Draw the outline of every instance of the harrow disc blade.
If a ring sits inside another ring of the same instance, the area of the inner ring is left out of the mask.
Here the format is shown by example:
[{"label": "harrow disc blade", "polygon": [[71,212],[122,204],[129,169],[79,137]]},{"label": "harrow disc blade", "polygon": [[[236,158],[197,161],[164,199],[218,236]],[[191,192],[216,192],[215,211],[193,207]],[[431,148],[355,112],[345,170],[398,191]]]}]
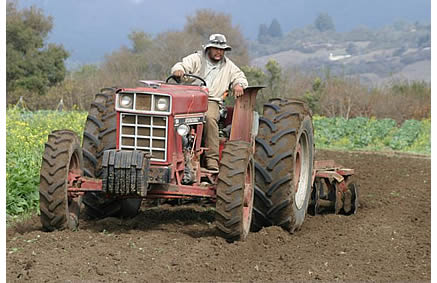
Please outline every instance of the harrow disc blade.
[{"label": "harrow disc blade", "polygon": [[313,187],[311,195],[311,200],[309,205],[308,212],[312,215],[331,213],[346,215],[356,214],[359,204],[359,190],[357,185],[352,176],[345,181],[347,183],[339,183],[333,180],[329,180],[328,178],[316,178]]}]

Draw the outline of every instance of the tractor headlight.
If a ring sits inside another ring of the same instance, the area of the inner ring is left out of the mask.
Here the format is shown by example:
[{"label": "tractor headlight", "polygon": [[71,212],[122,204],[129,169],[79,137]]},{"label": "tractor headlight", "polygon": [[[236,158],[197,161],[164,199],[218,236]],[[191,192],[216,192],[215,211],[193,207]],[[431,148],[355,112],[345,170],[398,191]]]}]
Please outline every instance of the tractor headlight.
[{"label": "tractor headlight", "polygon": [[125,108],[132,108],[132,104],[133,100],[131,95],[121,95],[120,99],[119,103],[120,101],[120,107]]},{"label": "tractor headlight", "polygon": [[156,97],[155,106],[155,110],[160,111],[168,111],[169,105],[169,98],[167,97]]},{"label": "tractor headlight", "polygon": [[189,132],[190,128],[189,126],[185,124],[182,124],[177,127],[177,133],[181,136],[186,136]]}]

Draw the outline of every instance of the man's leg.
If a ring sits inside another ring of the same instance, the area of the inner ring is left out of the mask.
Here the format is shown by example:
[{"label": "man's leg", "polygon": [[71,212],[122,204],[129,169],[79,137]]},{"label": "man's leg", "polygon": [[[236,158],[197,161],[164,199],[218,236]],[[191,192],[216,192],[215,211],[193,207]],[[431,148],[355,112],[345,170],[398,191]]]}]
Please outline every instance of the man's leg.
[{"label": "man's leg", "polygon": [[219,150],[219,135],[218,122],[220,117],[219,108],[219,104],[214,101],[208,101],[208,112],[207,110],[206,115],[205,132],[204,130],[205,138],[205,146],[209,149],[205,153],[206,161],[206,165],[207,169],[212,170],[218,170]]}]

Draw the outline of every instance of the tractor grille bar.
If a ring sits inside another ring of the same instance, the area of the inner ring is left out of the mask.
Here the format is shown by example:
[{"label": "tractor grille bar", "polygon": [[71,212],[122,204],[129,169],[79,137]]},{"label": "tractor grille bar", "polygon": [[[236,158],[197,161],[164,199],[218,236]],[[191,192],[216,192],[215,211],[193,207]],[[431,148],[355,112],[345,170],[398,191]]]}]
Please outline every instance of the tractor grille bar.
[{"label": "tractor grille bar", "polygon": [[151,161],[166,161],[167,155],[168,116],[162,116],[140,115],[135,114],[123,113],[120,116],[120,149],[133,150],[140,150],[152,153]]}]

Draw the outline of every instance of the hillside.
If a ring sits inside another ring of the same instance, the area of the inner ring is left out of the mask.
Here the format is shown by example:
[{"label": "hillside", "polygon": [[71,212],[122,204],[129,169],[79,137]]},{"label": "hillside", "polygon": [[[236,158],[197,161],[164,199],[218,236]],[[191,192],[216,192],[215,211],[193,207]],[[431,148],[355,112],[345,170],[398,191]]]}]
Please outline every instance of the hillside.
[{"label": "hillside", "polygon": [[376,30],[370,30],[366,28],[362,28],[346,33],[338,33],[334,31],[320,32],[312,27],[293,31],[281,38],[271,38],[263,43],[257,42],[251,42],[252,59],[251,64],[262,68],[270,60],[276,60],[284,70],[294,68],[305,72],[336,75],[359,77],[363,84],[379,85],[398,80],[414,80],[430,82],[431,62],[430,35],[430,26],[426,25],[402,23],[395,25]]}]

